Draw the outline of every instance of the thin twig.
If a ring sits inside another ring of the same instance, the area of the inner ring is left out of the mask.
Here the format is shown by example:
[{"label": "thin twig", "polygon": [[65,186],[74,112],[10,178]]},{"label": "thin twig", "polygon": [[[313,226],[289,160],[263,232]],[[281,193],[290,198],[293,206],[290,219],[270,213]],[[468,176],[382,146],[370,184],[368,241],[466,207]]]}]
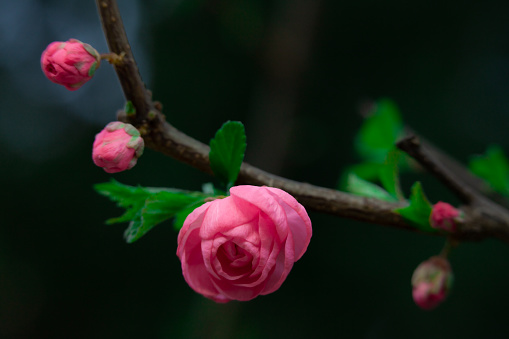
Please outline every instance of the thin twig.
[{"label": "thin twig", "polygon": [[426,169],[435,176],[446,186],[454,192],[463,203],[470,204],[475,200],[476,193],[472,191],[469,187],[450,171],[452,170],[445,166],[427,149],[425,145],[422,145],[418,137],[414,135],[410,135],[396,142],[396,146],[400,149],[404,151],[416,160]]},{"label": "thin twig", "polygon": [[146,89],[141,77],[129,43],[116,1],[106,1],[96,0],[97,7],[99,12],[103,28],[110,51],[118,55],[124,55],[121,64],[114,66],[125,96],[127,100],[131,101],[138,112],[136,116],[136,122],[140,123],[146,119],[149,111],[153,110],[153,105],[149,94]]}]

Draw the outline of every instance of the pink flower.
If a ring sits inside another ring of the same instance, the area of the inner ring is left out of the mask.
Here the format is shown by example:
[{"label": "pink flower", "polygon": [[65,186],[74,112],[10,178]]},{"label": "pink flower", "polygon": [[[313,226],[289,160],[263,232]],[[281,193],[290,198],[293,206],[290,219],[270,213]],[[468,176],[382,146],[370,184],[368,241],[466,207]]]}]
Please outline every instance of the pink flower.
[{"label": "pink flower", "polygon": [[93,147],[93,152],[92,157],[94,162],[97,166],[101,167],[108,173],[115,173],[130,169],[136,164],[138,158],[142,155],[144,147],[144,142],[136,128],[129,124],[116,121],[109,123],[101,132],[96,135]]},{"label": "pink flower", "polygon": [[461,221],[460,212],[450,204],[443,202],[437,202],[433,207],[432,211],[430,215],[430,224],[433,228],[440,229],[444,230],[448,232],[452,232],[456,231],[457,226],[457,222]]},{"label": "pink flower", "polygon": [[53,82],[64,86],[69,90],[73,91],[78,89],[86,82],[91,79],[95,71],[100,66],[100,56],[98,52],[89,45],[75,39],[71,39],[66,42],[53,42],[47,46],[41,57],[41,66],[43,71],[47,78]]},{"label": "pink flower", "polygon": [[438,306],[446,297],[452,285],[453,276],[449,262],[443,257],[434,256],[420,264],[413,273],[412,280],[412,287],[413,285],[412,295],[415,303],[421,308],[425,310],[430,310]]},{"label": "pink flower", "polygon": [[194,210],[187,218],[178,236],[178,245],[177,254],[181,261],[184,279],[197,292],[217,302],[227,302],[231,300],[248,301],[260,295],[265,295],[276,291],[285,280],[293,265],[306,252],[312,233],[311,222],[304,208],[291,195],[277,188],[249,186],[233,186],[228,197],[208,202]]}]

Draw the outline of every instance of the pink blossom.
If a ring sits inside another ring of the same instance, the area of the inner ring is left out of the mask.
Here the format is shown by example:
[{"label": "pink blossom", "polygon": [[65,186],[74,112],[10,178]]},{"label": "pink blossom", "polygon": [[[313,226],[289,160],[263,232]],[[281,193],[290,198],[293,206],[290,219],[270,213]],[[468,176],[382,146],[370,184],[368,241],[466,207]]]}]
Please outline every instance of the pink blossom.
[{"label": "pink blossom", "polygon": [[457,226],[457,222],[461,220],[460,212],[450,204],[443,202],[437,202],[433,207],[430,217],[430,224],[433,228],[440,229],[444,230],[448,232],[452,232],[456,231]]},{"label": "pink blossom", "polygon": [[111,122],[99,133],[95,137],[92,156],[94,162],[97,166],[101,167],[108,173],[115,173],[130,169],[136,164],[137,160],[143,152],[144,146],[144,142],[138,130],[130,124],[119,122]]},{"label": "pink blossom", "polygon": [[438,306],[446,297],[452,285],[453,277],[449,262],[443,257],[434,256],[420,264],[413,273],[412,280],[412,287],[413,285],[412,295],[415,303],[421,308],[425,310],[430,310]]},{"label": "pink blossom", "polygon": [[86,82],[91,79],[95,71],[100,66],[100,54],[93,48],[87,44],[75,39],[71,39],[66,42],[55,41],[48,45],[42,54],[41,59],[41,66],[43,71],[47,78],[53,82],[64,86],[69,90],[73,91],[78,89]]},{"label": "pink blossom", "polygon": [[276,291],[285,280],[294,264],[305,252],[309,244],[312,233],[311,222],[303,206],[287,193],[277,188],[249,186],[233,186],[228,197],[208,202],[193,211],[187,218],[178,236],[178,245],[177,254],[181,261],[184,278],[191,288],[208,298],[221,303],[233,300],[248,301],[260,295],[265,295]]}]

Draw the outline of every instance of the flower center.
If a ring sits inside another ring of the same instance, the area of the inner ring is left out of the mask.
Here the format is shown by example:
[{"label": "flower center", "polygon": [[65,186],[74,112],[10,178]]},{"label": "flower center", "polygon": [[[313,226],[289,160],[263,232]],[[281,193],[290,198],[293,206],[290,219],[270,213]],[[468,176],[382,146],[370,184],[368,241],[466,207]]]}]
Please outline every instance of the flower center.
[{"label": "flower center", "polygon": [[51,74],[54,75],[57,73],[56,70],[53,65],[49,64],[46,67],[46,71]]},{"label": "flower center", "polygon": [[238,277],[246,274],[250,272],[252,264],[253,256],[247,251],[240,246],[231,241],[228,241],[219,248],[217,253],[217,257],[224,273],[231,277]]}]

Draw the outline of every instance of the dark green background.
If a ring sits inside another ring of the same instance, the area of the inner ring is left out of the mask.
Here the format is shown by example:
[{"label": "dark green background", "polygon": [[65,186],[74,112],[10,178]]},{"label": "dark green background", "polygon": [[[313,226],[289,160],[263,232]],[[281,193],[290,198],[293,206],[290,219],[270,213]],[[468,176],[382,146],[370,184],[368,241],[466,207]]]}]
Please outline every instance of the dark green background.
[{"label": "dark green background", "polygon": [[[461,245],[451,257],[456,282],[448,301],[432,312],[424,312],[412,304],[410,282],[412,271],[421,261],[439,252],[444,240],[310,212],[314,232],[310,246],[278,292],[248,302],[219,305],[194,293],[184,282],[176,253],[176,234],[168,222],[157,227],[139,241],[129,246],[121,239],[125,225],[104,226],[104,219],[119,215],[122,211],[91,189],[93,184],[114,178],[126,184],[199,189],[210,177],[148,149],[133,170],[110,176],[92,164],[90,151],[94,136],[124,104],[112,67],[104,63],[93,80],[77,92],[70,92],[44,79],[39,64],[40,53],[49,42],[73,37],[88,42],[104,53],[106,47],[93,1],[38,1],[0,2],[0,132],[2,212],[0,226],[0,338],[470,338],[508,338],[509,246],[494,240]],[[499,143],[508,153],[509,99],[509,2],[501,1],[316,1],[318,12],[302,71],[279,82],[275,56],[267,52],[276,27],[301,27],[311,12],[300,6],[314,1],[277,1],[233,0],[127,1],[120,4],[142,75],[158,101],[162,101],[169,123],[206,143],[226,119],[244,121],[248,137],[247,160],[257,166],[273,170],[289,178],[334,188],[342,169],[358,160],[352,150],[355,132],[362,122],[357,109],[364,100],[390,97],[399,105],[406,123],[464,163],[491,143]],[[404,178],[405,185],[418,177],[433,203],[440,199],[457,201],[428,174]],[[282,52],[282,68],[298,56]],[[302,35],[285,32],[297,45]],[[286,147],[278,149],[278,138],[288,141]]]}]

